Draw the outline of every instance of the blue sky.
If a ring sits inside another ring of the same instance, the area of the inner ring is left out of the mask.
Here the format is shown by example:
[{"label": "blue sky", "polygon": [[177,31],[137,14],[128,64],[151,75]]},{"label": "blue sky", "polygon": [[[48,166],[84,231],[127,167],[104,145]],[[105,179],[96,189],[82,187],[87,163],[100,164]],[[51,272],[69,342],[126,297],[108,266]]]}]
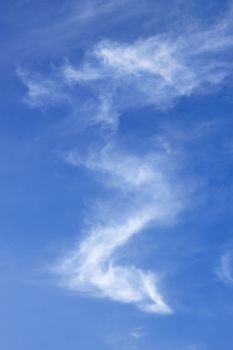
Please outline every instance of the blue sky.
[{"label": "blue sky", "polygon": [[0,275],[0,348],[7,350],[67,349],[96,350],[231,350],[233,342],[233,241],[232,237],[233,185],[232,97],[233,57],[233,3],[229,1],[168,1],[137,0],[41,1],[13,0],[1,4],[1,58],[0,179]]}]

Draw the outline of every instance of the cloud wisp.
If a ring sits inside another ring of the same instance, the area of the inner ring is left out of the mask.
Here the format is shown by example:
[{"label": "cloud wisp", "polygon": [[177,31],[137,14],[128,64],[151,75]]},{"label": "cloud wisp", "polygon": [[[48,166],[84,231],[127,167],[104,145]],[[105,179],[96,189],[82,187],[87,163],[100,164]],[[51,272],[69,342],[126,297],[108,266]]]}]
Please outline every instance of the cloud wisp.
[{"label": "cloud wisp", "polygon": [[141,212],[135,217],[130,218],[123,224],[114,226],[98,228],[88,234],[88,238],[84,241],[76,251],[63,261],[59,267],[58,272],[64,274],[65,278],[65,285],[72,289],[72,290],[86,292],[91,295],[106,297],[119,302],[136,304],[141,309],[148,312],[157,313],[170,313],[171,309],[165,302],[158,291],[156,278],[153,273],[143,271],[132,266],[123,266],[115,264],[111,261],[115,250],[120,247],[141,230],[150,219],[142,216]]},{"label": "cloud wisp", "polygon": [[105,297],[122,302],[135,304],[144,311],[154,313],[169,313],[173,310],[167,304],[159,291],[159,277],[149,271],[144,271],[133,266],[122,266],[117,260],[118,250],[136,235],[145,230],[152,222],[168,224],[179,211],[181,206],[178,199],[174,197],[175,190],[172,191],[160,164],[156,157],[141,158],[120,153],[108,146],[97,154],[92,152],[83,159],[73,152],[66,157],[66,161],[75,166],[84,166],[93,172],[100,172],[102,182],[116,190],[120,203],[118,208],[115,194],[107,206],[115,208],[109,211],[102,225],[92,227],[84,240],[72,253],[56,266],[56,272],[64,276],[64,285],[74,290],[86,292],[96,296]]},{"label": "cloud wisp", "polygon": [[99,131],[104,124],[110,126],[108,144],[100,150],[90,142],[85,146],[88,150],[86,155],[80,154],[73,150],[66,155],[65,160],[73,166],[82,166],[94,174],[95,179],[101,179],[101,184],[111,189],[111,198],[105,204],[108,208],[106,217],[103,213],[98,213],[101,224],[91,226],[80,245],[76,248],[55,267],[56,272],[64,277],[64,286],[73,290],[126,303],[133,303],[146,312],[168,314],[173,310],[165,301],[163,295],[159,290],[160,280],[154,273],[131,266],[125,266],[118,261],[118,250],[137,234],[144,231],[151,224],[166,225],[176,217],[184,206],[184,196],[179,187],[179,182],[168,165],[171,161],[167,151],[154,153],[150,150],[147,155],[139,156],[126,151],[122,152],[120,147],[114,147],[113,138],[117,139],[118,121],[125,110],[152,105],[161,110],[172,106],[178,98],[187,97],[193,94],[209,92],[222,84],[232,73],[232,58],[230,54],[233,44],[232,28],[224,22],[210,29],[190,31],[176,36],[169,34],[159,35],[144,39],[139,39],[131,43],[122,43],[109,40],[101,41],[90,50],[79,65],[72,65],[67,59],[60,68],[54,69],[50,76],[45,78],[19,70],[18,75],[29,91],[25,100],[31,107],[44,108],[62,103],[70,105],[72,113],[87,126],[95,126]]},{"label": "cloud wisp", "polygon": [[230,286],[233,286],[233,282],[232,267],[232,251],[228,251],[230,252],[225,253],[221,258],[220,266],[218,270],[217,269],[217,274],[220,280],[226,284]]},{"label": "cloud wisp", "polygon": [[[232,29],[228,22],[224,21],[211,28],[203,30],[190,30],[183,34],[163,34],[143,39],[139,39],[132,43],[124,43],[108,40],[102,41],[92,48],[86,55],[83,61],[78,65],[71,64],[68,60],[47,78],[29,75],[24,72],[19,71],[19,76],[28,89],[27,101],[29,105],[38,107],[54,103],[54,100],[69,103],[81,120],[82,114],[87,123],[107,123],[112,124],[117,123],[119,113],[130,107],[153,105],[161,109],[170,107],[176,99],[198,93],[205,93],[215,89],[232,75],[232,58],[233,34]],[[86,101],[82,99],[83,93],[88,91]],[[70,98],[63,98],[68,94]]]}]

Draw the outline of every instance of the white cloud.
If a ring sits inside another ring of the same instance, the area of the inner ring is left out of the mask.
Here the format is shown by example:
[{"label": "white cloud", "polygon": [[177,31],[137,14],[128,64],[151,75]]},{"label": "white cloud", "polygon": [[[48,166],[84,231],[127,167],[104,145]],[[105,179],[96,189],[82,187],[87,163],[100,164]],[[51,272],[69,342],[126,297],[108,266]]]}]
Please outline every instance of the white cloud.
[{"label": "white cloud", "polygon": [[119,80],[124,82],[121,90],[123,95],[125,92],[125,85],[133,90],[133,94],[139,99],[138,103],[153,104],[160,108],[163,108],[170,104],[175,98],[184,96],[201,91],[208,91],[212,87],[221,83],[232,71],[232,64],[230,59],[221,55],[232,49],[232,33],[226,28],[217,27],[206,31],[193,31],[174,37],[171,35],[160,35],[144,39],[138,40],[131,44],[106,41],[99,43],[95,49],[94,53],[103,65],[103,73],[108,77],[110,76],[118,87]]},{"label": "white cloud", "polygon": [[69,103],[78,113],[77,104],[77,97],[80,105],[80,115],[83,102],[82,96],[79,98],[80,90],[84,89],[89,92],[89,98],[90,106],[94,103],[99,111],[95,116],[89,116],[90,123],[111,123],[115,124],[121,112],[126,108],[151,104],[163,109],[168,107],[178,98],[196,93],[205,93],[222,84],[224,79],[232,75],[232,62],[230,52],[233,45],[233,37],[231,27],[225,23],[221,23],[209,29],[203,30],[189,30],[183,34],[175,35],[170,33],[137,40],[132,43],[121,43],[108,40],[102,41],[90,50],[86,55],[80,65],[74,66],[68,60],[48,79],[30,74],[30,78],[25,72],[20,72],[19,76],[28,88],[28,94],[27,99],[28,103],[34,106],[58,101]]},{"label": "white cloud", "polygon": [[143,337],[144,337],[144,332],[142,328],[141,327],[137,327],[132,329],[131,329],[129,333],[129,334],[132,338],[139,339]]},{"label": "white cloud", "polygon": [[[167,224],[179,213],[184,201],[177,195],[175,185],[172,189],[162,165],[162,155],[143,157],[134,156],[117,152],[112,146],[109,145],[96,153],[91,152],[84,160],[74,152],[67,154],[66,161],[75,166],[84,166],[92,171],[101,173],[101,181],[104,185],[116,188],[117,196],[113,193],[108,205],[111,208],[104,219],[105,223],[99,226],[90,229],[81,243],[69,256],[64,258],[62,262],[57,265],[56,271],[64,276],[64,285],[74,290],[86,292],[97,296],[106,297],[116,301],[135,304],[142,310],[153,313],[169,313],[173,310],[168,306],[159,290],[160,279],[153,272],[140,270],[134,266],[122,266],[117,260],[118,250],[136,235],[143,231],[154,222],[161,224]],[[118,206],[116,196],[121,201]]]},{"label": "white cloud", "polygon": [[232,265],[232,252],[230,251],[226,253],[221,257],[220,267],[217,271],[217,274],[221,281],[229,285],[233,285]]},{"label": "white cloud", "polygon": [[114,264],[114,252],[147,225],[151,217],[143,213],[138,213],[137,217],[128,218],[126,222],[122,224],[111,225],[110,227],[100,227],[89,233],[87,238],[83,241],[80,247],[63,260],[61,264],[57,266],[56,271],[64,276],[64,285],[76,291],[81,291],[102,297],[106,297],[119,302],[136,304],[141,309],[147,312],[156,313],[171,313],[170,307],[166,304],[157,288],[157,280],[155,275],[150,272],[146,272],[138,269],[133,266],[123,266]]},{"label": "white cloud", "polygon": [[62,73],[64,77],[65,82],[69,84],[76,83],[77,81],[81,82],[92,81],[96,80],[101,79],[101,76],[99,72],[88,64],[83,66],[82,70],[78,70],[73,67],[72,66],[69,62],[70,61],[66,60],[66,64],[62,67]]},{"label": "white cloud", "polygon": [[69,101],[69,97],[65,91],[60,87],[56,80],[52,79],[44,79],[39,75],[35,76],[26,71],[19,68],[17,71],[17,75],[21,80],[28,90],[28,94],[23,101],[27,103],[31,107],[35,108],[40,107],[44,108],[50,105],[56,105],[62,103],[66,103]]},{"label": "white cloud", "polygon": [[76,14],[70,17],[69,21],[73,21],[77,22],[80,21],[88,21],[92,20],[92,19],[103,15],[107,15],[120,9],[124,6],[128,4],[131,0],[111,0],[107,2],[106,2],[102,0],[98,0],[94,1],[89,1],[83,4],[74,4],[77,5],[73,8],[73,12]]},{"label": "white cloud", "polygon": [[[158,108],[166,108],[174,102],[176,98],[199,92],[205,92],[222,83],[225,78],[231,75],[232,65],[229,57],[224,54],[233,46],[232,36],[229,28],[225,26],[217,26],[211,29],[203,31],[197,30],[177,36],[166,34],[138,40],[132,43],[123,43],[108,41],[101,42],[90,51],[78,67],[72,66],[68,60],[49,77],[43,78],[19,71],[19,76],[28,89],[27,102],[32,106],[42,107],[52,103],[64,102],[70,104],[79,119],[83,113],[89,123],[96,125],[113,124],[117,133],[117,122],[124,110],[133,107],[154,105]],[[56,272],[64,276],[64,286],[79,292],[83,292],[125,303],[133,303],[146,312],[159,313],[171,313],[171,308],[164,300],[163,294],[159,290],[160,279],[153,272],[140,270],[134,266],[122,266],[117,260],[118,250],[138,233],[143,231],[152,223],[166,224],[172,221],[184,206],[184,195],[179,189],[179,182],[171,170],[170,163],[175,160],[171,158],[170,148],[164,144],[164,152],[156,155],[151,152],[145,156],[136,156],[114,147],[110,132],[108,145],[100,150],[88,146],[89,151],[86,156],[71,152],[66,155],[66,161],[74,165],[83,166],[92,171],[101,182],[112,189],[112,197],[107,204],[109,208],[104,224],[92,226],[78,247],[56,266]],[[222,272],[228,280],[228,259],[222,262]]]},{"label": "white cloud", "polygon": [[[69,152],[66,156],[66,161],[74,165],[83,165],[91,170],[98,171],[104,174],[111,174],[111,186],[115,181],[116,186],[131,186],[135,187],[140,186],[153,180],[156,175],[152,168],[152,164],[156,159],[147,159],[143,161],[140,157],[135,157],[137,156],[119,154],[116,150],[112,149],[111,145],[108,145],[99,151],[99,154],[96,155],[96,152],[90,151],[88,155],[84,159],[77,152],[73,151]],[[157,178],[160,176],[157,174]]]}]

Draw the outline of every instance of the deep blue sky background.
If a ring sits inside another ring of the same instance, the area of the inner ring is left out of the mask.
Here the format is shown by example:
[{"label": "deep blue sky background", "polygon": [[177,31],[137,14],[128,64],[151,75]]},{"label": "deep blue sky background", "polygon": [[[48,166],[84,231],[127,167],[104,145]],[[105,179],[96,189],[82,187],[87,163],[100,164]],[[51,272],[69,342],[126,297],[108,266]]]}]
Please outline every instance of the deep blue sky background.
[{"label": "deep blue sky background", "polygon": [[[64,161],[63,154],[74,148],[84,153],[90,142],[99,148],[105,141],[105,130],[96,131],[96,125],[86,125],[80,120],[78,111],[72,112],[70,106],[58,101],[31,106],[26,99],[27,87],[16,72],[20,68],[44,77],[53,75],[67,57],[77,67],[85,58],[85,53],[104,39],[129,43],[163,33],[177,37],[191,27],[201,32],[221,21],[231,21],[232,5],[230,1],[123,1],[118,3],[93,0],[86,3],[79,1],[25,1],[6,1],[0,4],[1,22],[0,32],[1,44],[0,70],[1,74],[0,133],[0,311],[0,347],[5,350],[32,349],[131,350],[231,350],[233,342],[232,326],[233,318],[233,278],[231,272],[233,242],[232,238],[233,150],[232,132],[233,128],[232,67],[229,62],[233,52],[230,44],[224,53],[229,66],[226,78],[213,88],[205,87],[192,94],[175,98],[165,108],[151,105],[121,108],[118,128],[113,140],[124,149],[142,157],[151,145],[166,139],[176,160],[174,186],[179,179],[187,198],[181,213],[169,224],[151,226],[124,246],[118,257],[119,261],[161,274],[163,294],[173,309],[172,315],[160,315],[143,312],[134,306],[61,288],[58,277],[50,271],[50,266],[83,238],[83,229],[94,201],[103,202],[112,198],[112,189],[101,187],[86,168],[76,168]],[[88,88],[83,88],[76,101],[85,101]],[[229,32],[233,43],[233,32],[230,27]]]}]

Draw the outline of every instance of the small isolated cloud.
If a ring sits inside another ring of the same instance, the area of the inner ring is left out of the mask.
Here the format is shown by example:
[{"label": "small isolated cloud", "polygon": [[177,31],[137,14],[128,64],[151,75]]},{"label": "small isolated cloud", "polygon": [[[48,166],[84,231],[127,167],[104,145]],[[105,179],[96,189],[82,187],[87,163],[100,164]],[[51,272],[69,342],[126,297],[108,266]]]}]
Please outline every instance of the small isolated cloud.
[{"label": "small isolated cloud", "polygon": [[232,268],[233,260],[232,251],[228,251],[228,252],[224,254],[221,258],[220,265],[217,271],[217,274],[221,281],[229,285],[233,285],[233,281]]},{"label": "small isolated cloud", "polygon": [[129,333],[131,337],[135,339],[139,339],[144,337],[144,332],[142,328],[141,327],[138,327],[131,329]]}]

